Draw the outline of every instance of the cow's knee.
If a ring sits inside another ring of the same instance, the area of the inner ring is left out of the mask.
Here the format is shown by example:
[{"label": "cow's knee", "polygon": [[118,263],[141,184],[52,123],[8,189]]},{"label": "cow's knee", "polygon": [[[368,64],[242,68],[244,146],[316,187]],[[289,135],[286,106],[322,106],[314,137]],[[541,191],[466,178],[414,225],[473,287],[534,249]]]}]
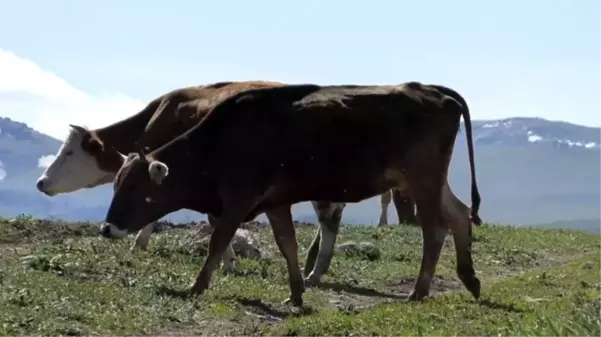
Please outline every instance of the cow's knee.
[{"label": "cow's knee", "polygon": [[152,223],[147,225],[138,232],[134,241],[134,243],[130,249],[132,251],[136,249],[136,248],[140,248],[142,250],[146,250],[149,243],[150,237],[152,235],[154,228],[154,223],[153,225]]},{"label": "cow's knee", "polygon": [[226,273],[234,273],[236,269],[236,258],[232,243],[230,243],[227,247],[222,256],[222,262],[221,266],[222,270]]}]

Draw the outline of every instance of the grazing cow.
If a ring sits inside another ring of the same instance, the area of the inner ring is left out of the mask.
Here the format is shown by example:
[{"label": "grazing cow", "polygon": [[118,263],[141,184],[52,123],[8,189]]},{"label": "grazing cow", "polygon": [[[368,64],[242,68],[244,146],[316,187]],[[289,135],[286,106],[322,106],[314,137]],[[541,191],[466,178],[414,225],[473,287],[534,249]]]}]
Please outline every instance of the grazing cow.
[{"label": "grazing cow", "polygon": [[[203,86],[195,86],[173,90],[154,99],[140,112],[126,119],[99,129],[91,130],[72,124],[72,129],[52,162],[37,181],[37,189],[50,196],[62,193],[68,193],[84,188],[91,188],[112,182],[125,157],[120,153],[129,153],[141,146],[149,150],[154,149],[189,129],[204,117],[211,107],[220,101],[242,90],[283,85],[279,82],[257,81],[246,82],[221,82]],[[321,277],[328,269],[340,222],[341,212],[345,205],[328,202],[312,203],[320,222],[321,229],[317,231],[316,239],[311,245],[305,266],[305,274],[312,284],[319,283]],[[149,224],[139,231],[131,248],[146,249],[153,230],[153,223]],[[228,271],[233,271],[235,254],[230,244],[223,258],[223,267]],[[382,194],[382,210],[387,209],[390,202],[389,191]],[[320,239],[323,230],[324,245],[332,248],[322,248]],[[213,224],[214,218],[209,214],[209,224]],[[388,221],[380,216],[380,223]],[[334,229],[323,228],[324,224]],[[323,262],[316,263],[316,259]]]},{"label": "grazing cow", "polygon": [[[140,145],[140,141],[144,141],[143,146],[148,149],[154,149],[189,129],[205,116],[213,105],[231,95],[246,89],[277,86],[283,83],[266,81],[247,81],[245,82],[221,82],[208,85],[194,86],[173,90],[154,99],[140,112],[114,124],[95,130],[89,130],[81,126],[71,125],[70,133],[59,149],[55,158],[38,179],[36,185],[38,190],[49,196],[76,191],[85,188],[91,188],[113,182],[114,177],[126,158],[122,153],[134,152]],[[139,247],[146,250],[154,225],[150,223],[139,231],[131,248]],[[233,271],[235,254],[229,244],[223,259],[223,266],[226,271]],[[156,119],[160,119],[163,125],[159,131],[157,127]],[[213,224],[211,215],[208,223]]]},{"label": "grazing cow", "polygon": [[395,188],[409,189],[419,211],[423,238],[422,260],[418,278],[408,300],[420,300],[427,296],[449,226],[455,241],[458,277],[477,300],[480,295],[480,282],[475,274],[471,253],[471,216],[463,209],[445,181],[461,117],[464,116],[472,182],[472,220],[477,217],[480,201],[476,182],[469,108],[445,93],[454,91],[445,87],[410,82],[401,85],[385,86],[340,86],[292,85],[243,91],[226,99],[214,107],[202,121],[180,136],[148,154],[130,154],[116,176],[114,183],[114,195],[100,233],[105,237],[120,238],[171,212],[184,208],[214,215],[218,220],[210,239],[208,256],[194,283],[189,290],[190,294],[201,294],[208,288],[213,271],[240,224],[267,211],[276,242],[286,261],[289,273],[290,301],[300,307],[305,288],[297,256],[298,247],[290,210],[292,204],[310,200],[325,200],[342,203],[357,202]]}]

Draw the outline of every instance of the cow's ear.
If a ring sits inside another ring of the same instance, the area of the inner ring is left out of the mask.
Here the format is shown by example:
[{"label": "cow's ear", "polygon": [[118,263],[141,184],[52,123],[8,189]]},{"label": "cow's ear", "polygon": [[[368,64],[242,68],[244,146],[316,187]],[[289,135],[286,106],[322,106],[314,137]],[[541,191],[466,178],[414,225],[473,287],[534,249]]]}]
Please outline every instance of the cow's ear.
[{"label": "cow's ear", "polygon": [[169,170],[167,165],[159,161],[153,160],[149,165],[149,173],[150,177],[156,184],[160,185],[165,177],[168,175]]}]

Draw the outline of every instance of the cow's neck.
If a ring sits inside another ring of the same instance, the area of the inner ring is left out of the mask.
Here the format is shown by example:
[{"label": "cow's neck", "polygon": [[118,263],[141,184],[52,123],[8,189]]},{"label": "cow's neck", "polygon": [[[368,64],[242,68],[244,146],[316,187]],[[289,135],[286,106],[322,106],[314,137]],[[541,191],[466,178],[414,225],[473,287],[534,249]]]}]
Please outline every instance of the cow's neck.
[{"label": "cow's neck", "polygon": [[197,168],[199,162],[197,154],[190,145],[188,139],[183,137],[179,137],[163,145],[148,155],[153,159],[160,161],[170,166],[176,166],[178,171],[186,171],[185,175],[192,174],[201,168]]},{"label": "cow's neck", "polygon": [[94,130],[93,130],[103,142],[115,148],[120,152],[125,154],[136,151],[135,145],[137,140],[144,131],[146,126],[150,119],[154,110],[148,108],[128,118],[108,126]]},{"label": "cow's neck", "polygon": [[197,149],[190,146],[189,139],[184,137],[178,137],[149,154],[149,159],[161,161],[170,167],[171,176],[177,180],[178,190],[178,195],[188,195],[182,199],[184,207],[205,214],[213,214],[217,216],[221,214],[221,204],[216,193],[215,182],[213,172],[204,160],[202,154]]},{"label": "cow's neck", "polygon": [[175,159],[182,158],[187,160],[191,153],[191,148],[188,143],[188,139],[184,137],[177,137],[162,145],[158,148],[149,154],[153,159],[161,161],[169,162]]}]

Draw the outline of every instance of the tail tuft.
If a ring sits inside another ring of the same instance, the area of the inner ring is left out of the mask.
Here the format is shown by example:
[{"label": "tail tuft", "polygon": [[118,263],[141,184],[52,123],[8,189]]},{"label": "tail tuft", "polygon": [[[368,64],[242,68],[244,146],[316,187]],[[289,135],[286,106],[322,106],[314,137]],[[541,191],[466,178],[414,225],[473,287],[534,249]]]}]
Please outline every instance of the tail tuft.
[{"label": "tail tuft", "polygon": [[472,210],[471,213],[471,221],[476,225],[481,227],[482,221],[478,214]]}]

